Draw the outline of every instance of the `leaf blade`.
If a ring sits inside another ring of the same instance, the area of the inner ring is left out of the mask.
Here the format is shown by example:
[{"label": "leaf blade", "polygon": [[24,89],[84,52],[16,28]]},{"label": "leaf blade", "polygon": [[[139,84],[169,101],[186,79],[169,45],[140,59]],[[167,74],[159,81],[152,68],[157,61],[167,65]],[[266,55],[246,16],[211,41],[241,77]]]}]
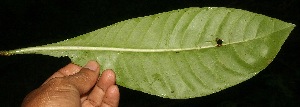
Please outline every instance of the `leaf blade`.
[{"label": "leaf blade", "polygon": [[[98,60],[102,65],[102,69],[114,69],[117,75],[117,84],[154,95],[169,98],[177,99],[198,97],[211,94],[235,85],[252,77],[267,66],[274,58],[282,45],[295,25],[261,15],[237,9],[223,8],[187,8],[154,15],[127,20],[80,36],[75,38],[60,42],[43,46],[9,51],[2,54],[35,53],[59,57],[64,56],[70,57],[72,61],[80,65],[84,65],[89,60]],[[216,47],[216,38],[221,38],[224,42],[221,47]]]}]

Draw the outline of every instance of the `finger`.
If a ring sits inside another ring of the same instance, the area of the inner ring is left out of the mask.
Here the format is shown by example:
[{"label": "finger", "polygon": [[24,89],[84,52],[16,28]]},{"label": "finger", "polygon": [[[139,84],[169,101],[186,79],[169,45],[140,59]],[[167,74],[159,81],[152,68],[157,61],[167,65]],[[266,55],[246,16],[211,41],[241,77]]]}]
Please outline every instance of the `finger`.
[{"label": "finger", "polygon": [[89,61],[88,64],[77,73],[73,75],[63,77],[59,78],[55,78],[51,79],[45,84],[34,91],[27,96],[24,101],[24,105],[30,105],[32,106],[43,105],[47,104],[47,106],[54,106],[56,107],[58,103],[60,107],[61,106],[73,105],[70,107],[73,107],[80,104],[80,95],[89,91],[95,84],[99,75],[99,66],[97,62],[93,61]]},{"label": "finger", "polygon": [[117,86],[118,85],[113,85],[109,87],[105,94],[102,105],[100,106],[103,107],[118,107],[120,96],[119,90]]},{"label": "finger", "polygon": [[116,80],[114,72],[111,70],[105,70],[102,74],[98,82],[94,88],[89,95],[87,99],[83,103],[83,105],[87,105],[100,106],[102,102],[104,95],[105,97],[106,92],[111,85],[112,87],[115,83],[115,78]]},{"label": "finger", "polygon": [[69,83],[70,84],[76,87],[80,94],[81,95],[89,91],[95,84],[98,78],[99,74],[99,64],[95,61],[89,61],[79,72],[73,75],[71,75],[67,77],[66,78]]},{"label": "finger", "polygon": [[72,63],[69,64],[65,67],[64,67],[56,72],[61,72],[59,73],[63,74],[63,76],[67,76],[72,75],[78,72],[83,68],[79,66]]},{"label": "finger", "polygon": [[56,72],[46,80],[43,84],[43,85],[49,81],[50,80],[54,78],[67,76],[72,75],[78,72],[79,72],[82,67],[79,66],[71,63],[67,65]]}]

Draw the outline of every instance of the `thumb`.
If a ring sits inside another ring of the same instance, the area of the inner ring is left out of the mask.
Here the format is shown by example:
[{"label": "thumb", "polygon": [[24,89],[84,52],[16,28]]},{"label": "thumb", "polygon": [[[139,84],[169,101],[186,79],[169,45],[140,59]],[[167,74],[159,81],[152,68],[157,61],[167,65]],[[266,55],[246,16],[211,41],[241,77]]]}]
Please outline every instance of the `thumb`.
[{"label": "thumb", "polygon": [[95,61],[89,61],[79,72],[73,75],[69,76],[68,76],[65,78],[68,83],[76,88],[80,94],[81,95],[87,92],[94,86],[97,81],[99,74],[99,64]]}]

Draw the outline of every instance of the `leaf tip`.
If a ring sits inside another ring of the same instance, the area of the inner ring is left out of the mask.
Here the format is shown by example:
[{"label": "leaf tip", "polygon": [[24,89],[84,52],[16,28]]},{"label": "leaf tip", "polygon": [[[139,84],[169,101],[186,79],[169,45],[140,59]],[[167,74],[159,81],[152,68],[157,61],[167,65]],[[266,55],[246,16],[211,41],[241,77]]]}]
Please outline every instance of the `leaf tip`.
[{"label": "leaf tip", "polygon": [[9,53],[9,51],[0,51],[0,56],[9,56],[13,54]]}]

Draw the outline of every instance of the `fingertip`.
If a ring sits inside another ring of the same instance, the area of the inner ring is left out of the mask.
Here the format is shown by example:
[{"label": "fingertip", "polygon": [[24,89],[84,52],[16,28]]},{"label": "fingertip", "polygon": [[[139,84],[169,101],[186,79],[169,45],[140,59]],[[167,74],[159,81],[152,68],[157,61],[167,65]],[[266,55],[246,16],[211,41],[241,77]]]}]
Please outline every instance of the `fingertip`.
[{"label": "fingertip", "polygon": [[104,91],[110,86],[115,84],[116,80],[116,78],[115,73],[110,69],[106,69],[108,70],[104,70],[100,77],[99,81],[98,82],[98,86],[102,88],[103,90],[104,88]]},{"label": "fingertip", "polygon": [[99,71],[100,67],[97,61],[92,60],[88,62],[84,67],[85,68],[87,68],[94,71]]},{"label": "fingertip", "polygon": [[105,69],[101,75],[102,76],[100,77],[105,76],[105,78],[109,77],[109,79],[114,80],[115,80],[116,76],[113,70],[111,69],[106,69],[106,71]]},{"label": "fingertip", "polygon": [[115,97],[119,98],[120,94],[119,93],[119,89],[117,85],[113,85],[109,87],[107,93],[107,94],[112,96]]},{"label": "fingertip", "polygon": [[104,104],[103,102],[104,105],[108,105],[112,107],[117,107],[119,103],[120,96],[119,89],[117,85],[113,85],[111,86],[110,86],[105,94],[105,96],[103,100]]}]

